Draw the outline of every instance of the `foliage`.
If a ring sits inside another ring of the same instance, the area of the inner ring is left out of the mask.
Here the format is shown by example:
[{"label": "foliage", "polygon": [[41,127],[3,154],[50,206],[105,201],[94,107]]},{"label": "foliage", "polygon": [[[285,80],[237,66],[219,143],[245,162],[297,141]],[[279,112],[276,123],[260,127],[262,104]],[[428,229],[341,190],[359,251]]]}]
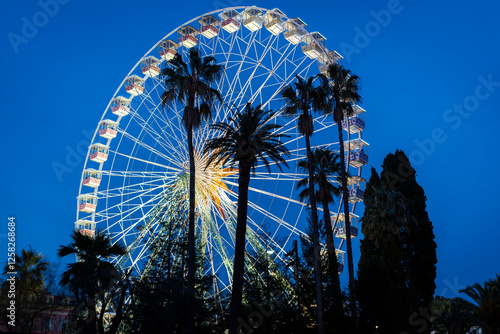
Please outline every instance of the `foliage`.
[{"label": "foliage", "polygon": [[318,219],[316,198],[314,190],[314,174],[313,159],[310,138],[314,132],[313,123],[312,112],[326,109],[328,107],[326,91],[320,86],[315,86],[314,81],[316,77],[309,77],[306,81],[297,75],[294,89],[292,85],[285,87],[280,93],[286,104],[283,115],[294,116],[298,115],[298,131],[305,137],[309,179],[309,200],[311,212],[311,218],[313,233],[314,257],[314,273],[316,288],[317,321],[318,333],[324,334],[324,309],[322,291],[322,281]]},{"label": "foliage", "polygon": [[[0,313],[1,322],[4,327],[12,331],[20,331],[28,333],[41,331],[43,317],[52,312],[64,310],[66,306],[63,305],[68,301],[66,292],[58,288],[57,282],[58,274],[58,264],[50,263],[46,260],[45,256],[40,253],[36,253],[32,248],[27,249],[22,249],[20,254],[15,255],[16,263],[11,265],[6,264],[3,271],[3,275],[5,279],[2,285],[0,303],[2,310]],[[6,308],[10,305],[11,301],[15,301],[15,327],[8,325],[13,320],[10,316],[10,311]],[[11,291],[11,283],[14,282],[13,288]],[[18,273],[13,275],[9,273]]]},{"label": "foliage", "polygon": [[[7,264],[5,265],[3,274],[5,275],[9,272],[16,272],[16,283],[17,289],[23,293],[34,294],[44,289],[45,285],[45,276],[49,266],[49,264],[41,253],[35,253],[34,249],[28,248],[30,249],[22,249],[21,254],[15,254],[15,262],[12,267]],[[5,282],[4,285],[9,283]]]},{"label": "foliage", "polygon": [[[135,282],[132,295],[132,299],[122,331],[124,333],[185,333],[187,321],[189,323],[188,311],[191,306],[191,290],[187,285],[186,276],[188,263],[187,258],[187,240],[185,228],[181,222],[170,222],[170,228],[163,231],[162,236],[151,246],[148,269],[139,281]],[[209,294],[213,294],[213,284],[217,280],[213,277],[202,274],[208,269],[204,265],[204,257],[201,251],[202,244],[198,242],[197,247],[195,287],[195,333],[207,333],[222,332],[225,324],[223,313],[225,308],[224,299],[219,296],[208,298]]]},{"label": "foliage", "polygon": [[474,328],[479,324],[479,320],[473,313],[474,309],[470,304],[461,298],[455,298],[451,299],[443,297],[436,296],[432,304],[432,314],[431,316],[432,330],[438,334],[470,334],[475,333]]},{"label": "foliage", "polygon": [[[105,332],[104,324],[106,312],[112,297],[119,292],[112,288],[118,286],[125,288],[121,283],[121,273],[107,260],[114,256],[122,256],[127,252],[122,244],[112,244],[109,236],[98,232],[95,237],[84,235],[77,231],[73,231],[71,235],[72,241],[67,245],[61,245],[57,251],[60,258],[76,254],[77,262],[68,264],[61,277],[60,284],[69,288],[78,304],[74,311],[77,316],[72,326],[90,333],[95,333],[97,329],[101,334]],[[118,314],[115,319],[119,320],[121,315]],[[117,330],[116,322],[112,329]]]},{"label": "foliage", "polygon": [[229,319],[229,334],[237,334],[238,319],[241,315],[242,295],[244,280],[245,248],[248,200],[248,191],[251,171],[259,160],[270,170],[269,163],[275,161],[281,171],[280,163],[287,164],[282,155],[289,153],[280,140],[283,135],[276,132],[282,126],[271,122],[275,114],[271,111],[264,111],[260,105],[254,108],[248,102],[243,112],[234,111],[228,122],[218,122],[210,127],[221,132],[221,137],[210,139],[205,148],[204,153],[212,151],[212,155],[208,161],[207,166],[214,162],[233,165],[238,161],[239,167],[237,221],[235,237],[235,248],[231,305]]},{"label": "foliage", "polygon": [[221,101],[221,94],[215,89],[211,87],[211,84],[219,79],[223,72],[223,66],[216,64],[215,57],[209,56],[202,58],[199,50],[192,47],[189,51],[189,62],[187,63],[183,60],[180,53],[176,53],[175,57],[167,62],[165,67],[161,73],[161,78],[164,80],[165,90],[161,97],[163,107],[175,101],[185,104],[183,118],[186,130],[198,127],[201,123],[201,119],[210,118],[211,114],[211,106],[215,100]]},{"label": "foliage", "polygon": [[[353,112],[352,103],[356,104],[361,102],[361,97],[359,93],[361,86],[359,77],[341,65],[334,63],[328,66],[326,75],[318,74],[322,82],[321,89],[329,98],[326,103],[325,112],[329,113],[333,111],[333,118],[337,125],[340,150],[341,178],[342,193],[344,199],[348,198],[347,177],[348,170],[345,165],[344,141],[343,136],[342,121],[345,116],[349,116]],[[352,316],[355,325],[354,332],[359,333],[358,322],[358,314],[356,292],[354,285],[354,269],[351,240],[351,227],[348,201],[344,200],[343,203],[345,219],[346,237],[346,244],[349,280],[350,302],[352,312]]]},{"label": "foliage", "polygon": [[468,306],[472,309],[473,313],[479,320],[479,324],[483,330],[483,333],[488,334],[500,334],[500,275],[496,274],[496,278],[488,280],[481,285],[478,282],[459,291],[464,293],[473,300],[473,303],[467,302]]},{"label": "foliage", "polygon": [[[188,259],[188,286],[192,291],[190,296],[194,295],[195,281],[195,170],[193,136],[193,129],[199,126],[203,118],[207,119],[211,117],[211,107],[215,100],[222,101],[220,92],[210,86],[223,75],[223,67],[217,64],[214,57],[210,56],[202,58],[199,51],[193,47],[189,51],[189,60],[188,65],[184,62],[180,53],[176,53],[173,59],[169,60],[162,71],[160,77],[164,80],[165,90],[161,97],[163,107],[168,104],[177,101],[185,104],[183,116],[184,123],[187,133],[189,161],[189,200]],[[188,310],[188,333],[192,334],[194,330],[194,300],[191,301],[192,308]]]},{"label": "foliage", "polygon": [[268,334],[281,332],[286,333],[307,333],[306,323],[299,315],[298,311],[297,296],[291,288],[291,281],[290,272],[284,263],[280,261],[276,254],[276,250],[272,250],[268,247],[266,251],[260,252],[250,251],[247,255],[252,265],[247,267],[245,275],[243,306],[242,318],[240,320],[240,326],[244,332],[252,329],[254,334]]},{"label": "foliage", "polygon": [[[208,161],[207,166],[211,164],[215,161],[218,164],[234,166],[236,162],[249,164],[252,171],[260,160],[270,173],[270,162],[275,162],[282,163],[286,166],[288,165],[282,155],[287,155],[288,151],[279,139],[289,137],[286,135],[276,133],[282,126],[272,122],[276,114],[270,110],[263,110],[262,106],[252,107],[250,103],[246,103],[244,111],[233,110],[227,122],[218,122],[211,125],[211,129],[218,131],[223,135],[208,140],[203,153],[213,152]],[[281,171],[281,164],[278,165]]]},{"label": "foliage", "polygon": [[[328,268],[328,270],[323,270],[324,285],[328,287],[331,291],[324,291],[330,298],[325,295],[325,311],[331,315],[325,322],[327,326],[333,328],[338,325],[340,329],[344,314],[340,281],[338,271],[339,266],[334,242],[332,225],[329,204],[334,202],[334,198],[340,195],[340,189],[336,181],[341,170],[338,154],[326,148],[322,148],[313,150],[314,183],[316,188],[316,197],[323,207],[323,214],[324,230],[326,237],[327,255],[324,260],[324,268]],[[306,202],[309,198],[309,182],[307,177],[299,181],[296,186],[298,190],[302,188],[299,194],[300,201]],[[298,164],[298,170],[304,172],[308,172],[308,164],[307,160],[300,160]]]},{"label": "foliage", "polygon": [[397,150],[395,154],[390,154],[384,159],[383,168],[380,178],[374,168],[364,195],[365,211],[362,220],[362,231],[364,238],[361,242],[361,255],[358,267],[358,291],[362,322],[365,330],[373,330],[377,325],[380,333],[392,333],[400,331],[430,333],[431,327],[427,318],[425,326],[417,327],[411,324],[412,315],[420,310],[428,308],[432,301],[435,288],[436,264],[436,244],[434,240],[433,228],[426,211],[425,196],[423,189],[416,183],[415,173],[403,151]]}]

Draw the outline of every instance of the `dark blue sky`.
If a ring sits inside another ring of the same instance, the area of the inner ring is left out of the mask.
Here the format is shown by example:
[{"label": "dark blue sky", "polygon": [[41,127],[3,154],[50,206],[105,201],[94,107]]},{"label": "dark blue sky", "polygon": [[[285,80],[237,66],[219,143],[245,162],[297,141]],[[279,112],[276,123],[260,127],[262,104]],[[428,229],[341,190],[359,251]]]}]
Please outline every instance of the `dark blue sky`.
[{"label": "dark blue sky", "polygon": [[[186,2],[148,1],[95,1],[59,0],[58,7],[42,5],[54,1],[10,1],[0,15],[1,22],[0,43],[2,111],[0,115],[1,157],[0,219],[4,221],[0,236],[0,252],[6,252],[7,217],[12,214],[17,216],[17,250],[29,245],[55,260],[58,245],[67,243],[76,218],[76,198],[87,147],[103,111],[124,77],[140,58],[165,35],[188,20],[218,8],[243,5],[254,5],[266,8],[278,7],[289,17],[301,17],[308,25],[308,31],[318,31],[326,37],[328,48],[336,50],[344,56],[344,65],[361,77],[363,102],[367,123],[363,138],[370,143],[370,165],[378,170],[386,154],[400,148],[407,153],[417,171],[417,180],[426,192],[429,216],[433,223],[438,247],[437,294],[453,297],[465,285],[482,282],[500,272],[498,256],[500,252],[498,217],[500,213],[496,191],[500,185],[497,178],[499,158],[497,143],[500,99],[500,54],[498,13],[500,9],[499,1],[436,1],[424,0],[380,1],[285,1],[244,3],[239,0],[223,0]],[[67,167],[62,174],[54,169],[55,165]],[[368,167],[363,176],[369,177]]]}]

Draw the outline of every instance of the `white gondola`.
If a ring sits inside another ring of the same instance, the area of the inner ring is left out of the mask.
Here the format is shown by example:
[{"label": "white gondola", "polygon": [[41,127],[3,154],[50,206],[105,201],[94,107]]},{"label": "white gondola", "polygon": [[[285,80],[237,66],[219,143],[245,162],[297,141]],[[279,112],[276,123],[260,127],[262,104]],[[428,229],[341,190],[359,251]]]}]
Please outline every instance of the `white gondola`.
[{"label": "white gondola", "polygon": [[104,138],[108,139],[112,139],[116,137],[117,136],[118,122],[113,121],[109,120],[104,120],[99,123],[99,135]]},{"label": "white gondola", "polygon": [[365,179],[359,176],[355,175],[353,176],[349,176],[348,181],[348,188],[349,194],[348,201],[352,203],[363,201],[364,194],[364,190],[362,190],[362,186],[366,181]]},{"label": "white gondola", "polygon": [[318,58],[323,52],[324,45],[324,41],[327,39],[324,36],[317,32],[313,32],[308,35],[305,36],[303,40],[306,43],[302,46],[302,50],[309,58],[314,59]]},{"label": "white gondola", "polygon": [[82,184],[88,187],[96,188],[100,185],[102,178],[102,172],[97,170],[91,169],[85,169],[83,172],[83,179]]},{"label": "white gondola", "polygon": [[[335,213],[332,218],[332,222],[337,221],[338,227],[334,228],[334,233],[335,237],[343,239],[347,239],[347,235],[345,225],[345,218],[344,213],[340,213],[339,215],[338,213],[338,220],[337,220],[337,216]],[[359,216],[356,215],[352,213],[349,213],[350,220],[350,224],[351,238],[353,238],[357,237],[358,233],[358,222]]]},{"label": "white gondola", "polygon": [[220,23],[221,22],[211,15],[207,15],[197,21],[200,25],[200,33],[205,37],[209,39],[216,37],[218,35],[219,31],[218,27]]},{"label": "white gondola", "polygon": [[155,77],[159,75],[160,73],[160,65],[161,61],[155,57],[151,56],[148,56],[141,61],[141,70],[144,75],[151,77]]},{"label": "white gondola", "polygon": [[263,13],[262,11],[253,7],[247,9],[241,13],[243,26],[251,31],[255,31],[259,30],[262,26],[263,23],[261,18],[260,17]]},{"label": "white gondola", "polygon": [[[363,140],[359,138],[353,140],[345,142],[344,145],[345,150],[349,152],[349,165],[356,168],[364,165],[368,163],[368,157],[367,148],[369,144]],[[347,161],[347,156],[346,159]]]},{"label": "white gondola", "polygon": [[284,17],[285,19],[285,14],[280,10],[278,8],[274,8],[274,9],[267,12],[264,16],[264,25],[267,30],[274,35],[277,35],[284,31],[285,29],[283,22]]},{"label": "white gondola", "polygon": [[223,21],[222,20],[221,27],[229,33],[233,33],[237,31],[240,27],[240,23],[238,20],[239,15],[240,15],[236,10],[232,9],[225,11],[219,15]]},{"label": "white gondola", "polygon": [[109,147],[102,144],[96,143],[98,144],[92,144],[90,147],[90,160],[91,160],[95,162],[102,163],[106,161],[108,157],[109,151]]},{"label": "white gondola", "polygon": [[187,25],[178,30],[179,40],[179,44],[186,47],[187,48],[191,48],[197,45],[198,41],[197,37],[196,37],[199,33],[199,31],[191,26]]},{"label": "white gondola", "polygon": [[133,96],[135,96],[143,94],[144,88],[144,79],[136,75],[132,75],[132,76],[127,77],[125,81],[125,91]]},{"label": "white gondola", "polygon": [[167,61],[173,59],[177,52],[179,45],[173,41],[169,39],[159,43],[158,48],[159,46],[159,53],[161,58]]},{"label": "white gondola", "polygon": [[336,63],[343,58],[340,54],[335,51],[329,51],[329,52],[321,54],[318,58],[319,66],[319,71],[323,74],[327,76],[328,76],[327,72],[328,68],[331,64]]},{"label": "white gondola", "polygon": [[299,18],[295,18],[287,21],[284,25],[286,29],[286,30],[283,34],[284,38],[294,45],[297,45],[301,40],[306,33],[306,32],[305,28],[307,24]]},{"label": "white gondola", "polygon": [[130,99],[120,96],[113,98],[112,102],[111,103],[111,112],[116,115],[120,117],[127,116],[130,111]]},{"label": "white gondola", "polygon": [[96,223],[88,220],[78,220],[75,224],[75,230],[86,236],[93,237],[95,236],[95,231]]},{"label": "white gondola", "polygon": [[359,106],[357,105],[353,105],[352,108],[353,108],[353,112],[352,116],[347,119],[342,120],[342,127],[344,130],[348,131],[352,134],[364,130],[365,126],[365,122],[364,117],[365,110]]},{"label": "white gondola", "polygon": [[93,195],[89,194],[82,194],[78,196],[78,210],[82,212],[88,213],[92,213],[95,212],[97,204],[97,197]]}]

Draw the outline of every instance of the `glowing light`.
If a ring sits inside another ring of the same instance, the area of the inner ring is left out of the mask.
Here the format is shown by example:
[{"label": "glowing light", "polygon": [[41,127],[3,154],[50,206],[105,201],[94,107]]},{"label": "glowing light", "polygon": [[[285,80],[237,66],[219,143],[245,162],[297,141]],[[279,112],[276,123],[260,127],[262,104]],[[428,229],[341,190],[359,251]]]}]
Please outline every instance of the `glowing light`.
[{"label": "glowing light", "polygon": [[[205,208],[209,207],[213,204],[218,210],[224,219],[226,219],[224,211],[221,202],[221,191],[228,193],[233,193],[224,182],[224,178],[238,173],[238,169],[232,168],[225,168],[219,163],[214,162],[207,166],[207,163],[209,156],[208,154],[200,155],[196,151],[194,155],[195,167],[195,186],[196,200],[195,204],[197,212],[206,212]],[[177,182],[176,185],[182,187],[187,199],[188,195],[189,182],[185,182],[185,178],[183,182]],[[178,174],[179,180],[186,174],[189,175],[189,163],[187,162],[183,164],[183,171]]]}]

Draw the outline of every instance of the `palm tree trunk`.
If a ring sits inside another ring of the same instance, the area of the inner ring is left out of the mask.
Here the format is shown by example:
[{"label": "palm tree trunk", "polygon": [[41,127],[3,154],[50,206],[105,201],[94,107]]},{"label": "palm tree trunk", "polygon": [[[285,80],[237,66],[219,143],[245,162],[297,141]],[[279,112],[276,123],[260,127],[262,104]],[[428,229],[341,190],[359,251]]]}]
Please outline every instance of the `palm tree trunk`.
[{"label": "palm tree trunk", "polygon": [[233,281],[229,320],[229,334],[237,334],[239,318],[241,316],[242,294],[244,279],[245,242],[247,219],[248,197],[248,192],[250,177],[251,166],[249,162],[243,160],[239,162],[239,181],[238,199],[237,222],[235,240],[235,252],[233,274]]},{"label": "palm tree trunk", "polygon": [[319,238],[319,231],[317,211],[314,187],[314,169],[312,161],[313,161],[310,143],[310,135],[305,134],[308,164],[309,174],[309,196],[311,208],[311,217],[313,228],[314,263],[314,267],[316,288],[317,319],[317,334],[324,334],[324,318],[323,299],[322,288],[321,265],[320,245]]},{"label": "palm tree trunk", "polygon": [[352,255],[351,230],[348,199],[347,176],[345,161],[345,157],[343,136],[343,132],[341,124],[341,120],[337,122],[338,127],[340,150],[341,173],[342,185],[343,199],[345,223],[346,235],[346,243],[348,262],[349,284],[351,309],[355,327],[355,334],[359,333],[358,313],[357,308],[354,281],[353,256]]},{"label": "palm tree trunk", "polygon": [[327,200],[323,200],[324,219],[325,223],[327,248],[330,265],[329,270],[333,283],[334,294],[333,307],[333,315],[337,322],[340,321],[343,316],[343,310],[341,290],[340,281],[338,271],[338,263],[336,253],[336,249],[334,244],[333,231],[329,208],[328,202]]},{"label": "palm tree trunk", "polygon": [[189,213],[188,236],[188,296],[190,300],[187,317],[187,334],[194,334],[195,323],[195,303],[194,299],[195,291],[195,217],[195,167],[193,145],[193,131],[192,126],[188,126],[187,132],[188,142],[190,176],[189,191]]}]

